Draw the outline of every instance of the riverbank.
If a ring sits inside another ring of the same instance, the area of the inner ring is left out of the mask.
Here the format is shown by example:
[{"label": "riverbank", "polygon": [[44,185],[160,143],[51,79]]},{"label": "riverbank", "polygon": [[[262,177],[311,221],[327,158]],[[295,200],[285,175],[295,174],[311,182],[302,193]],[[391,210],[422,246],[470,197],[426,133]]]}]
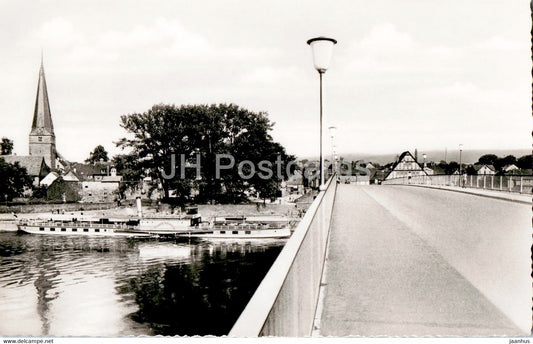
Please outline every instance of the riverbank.
[{"label": "riverbank", "polygon": [[45,213],[55,211],[64,212],[83,211],[96,210],[111,209],[116,207],[116,203],[112,202],[106,203],[49,203],[27,204],[5,205],[0,205],[0,214],[6,214],[19,213],[23,214],[30,213]]},{"label": "riverbank", "polygon": [[[69,203],[65,204],[47,204],[25,205],[18,209],[14,206],[11,212],[0,212],[0,231],[17,231],[16,222],[19,219],[34,218],[51,218],[54,214],[71,215],[74,217],[80,217],[84,216],[91,217],[137,217],[137,210],[135,205],[127,205],[118,207],[114,204],[105,203],[103,204],[94,204]],[[206,204],[196,205],[203,219],[208,220],[218,216],[246,217],[249,216],[281,216],[293,219],[298,219],[304,214],[310,204],[303,202],[301,203],[271,204],[256,203],[242,204],[222,204],[212,205]],[[176,209],[173,213],[170,206],[165,204],[158,206],[143,206],[143,214],[146,216],[169,215],[179,213]]]}]

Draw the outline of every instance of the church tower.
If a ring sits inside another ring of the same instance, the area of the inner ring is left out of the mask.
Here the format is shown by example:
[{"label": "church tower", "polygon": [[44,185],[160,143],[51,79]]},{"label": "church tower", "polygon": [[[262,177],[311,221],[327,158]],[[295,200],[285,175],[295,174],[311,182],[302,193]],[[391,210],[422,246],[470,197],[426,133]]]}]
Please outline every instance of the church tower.
[{"label": "church tower", "polygon": [[34,113],[31,131],[29,137],[29,156],[43,156],[47,165],[52,169],[56,169],[56,156],[55,137],[50,109],[47,89],[44,70],[42,58],[39,74],[39,78],[36,99]]}]

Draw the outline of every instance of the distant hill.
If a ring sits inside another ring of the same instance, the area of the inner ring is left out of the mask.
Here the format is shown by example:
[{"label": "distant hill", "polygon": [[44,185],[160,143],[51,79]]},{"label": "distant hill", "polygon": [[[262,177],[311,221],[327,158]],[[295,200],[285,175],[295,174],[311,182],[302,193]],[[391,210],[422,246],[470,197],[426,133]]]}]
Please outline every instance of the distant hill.
[{"label": "distant hill", "polygon": [[[478,161],[479,157],[486,154],[494,154],[501,158],[511,154],[517,158],[531,154],[531,150],[523,149],[517,149],[495,150],[485,149],[487,150],[463,150],[462,155],[462,162],[472,164]],[[403,152],[398,152],[393,154],[376,154],[354,153],[340,154],[344,159],[350,161],[361,160],[378,163],[382,165],[395,161],[397,156],[398,156]],[[422,154],[426,153],[428,162],[432,161],[437,162],[445,159],[445,154],[444,149],[440,151],[434,151],[418,152],[418,158],[419,162],[423,162]],[[446,155],[446,159],[448,162],[453,161],[459,161],[459,151],[457,150],[453,151],[449,150]],[[325,160],[329,158],[329,156],[325,156]],[[414,151],[410,151],[411,152],[414,156]]]}]

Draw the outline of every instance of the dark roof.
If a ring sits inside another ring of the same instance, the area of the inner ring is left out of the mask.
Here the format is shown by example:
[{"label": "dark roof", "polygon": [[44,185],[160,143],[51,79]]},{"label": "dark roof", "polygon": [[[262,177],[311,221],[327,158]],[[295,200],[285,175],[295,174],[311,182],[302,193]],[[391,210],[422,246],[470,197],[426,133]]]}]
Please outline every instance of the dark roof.
[{"label": "dark roof", "polygon": [[96,175],[102,175],[101,171],[102,169],[106,169],[107,171],[107,166],[105,166],[98,164],[93,164],[71,163],[70,166],[70,171],[74,172],[74,174],[82,179],[83,179]]},{"label": "dark roof", "polygon": [[4,159],[6,163],[13,164],[16,162],[18,162],[20,166],[26,168],[28,175],[33,176],[40,176],[43,168],[48,172],[49,169],[44,160],[44,157],[40,156],[27,156],[7,155],[3,155],[5,156],[0,156],[0,158]]}]

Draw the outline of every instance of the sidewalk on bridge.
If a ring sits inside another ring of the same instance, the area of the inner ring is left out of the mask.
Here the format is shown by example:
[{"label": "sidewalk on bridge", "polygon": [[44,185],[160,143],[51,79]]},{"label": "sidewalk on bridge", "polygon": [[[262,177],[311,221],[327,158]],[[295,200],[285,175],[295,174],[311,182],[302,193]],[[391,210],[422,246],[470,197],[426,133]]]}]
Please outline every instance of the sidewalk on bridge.
[{"label": "sidewalk on bridge", "polygon": [[333,212],[326,272],[326,282],[319,333],[322,336],[476,336],[515,335],[521,332],[512,322],[437,252],[409,228],[367,193],[364,188],[339,184]]},{"label": "sidewalk on bridge", "polygon": [[515,193],[504,191],[498,191],[483,189],[468,188],[464,188],[453,186],[433,185],[415,184],[411,185],[420,187],[440,189],[445,190],[470,194],[484,197],[488,197],[498,199],[516,202],[530,204],[532,203],[532,194],[523,194]]}]

